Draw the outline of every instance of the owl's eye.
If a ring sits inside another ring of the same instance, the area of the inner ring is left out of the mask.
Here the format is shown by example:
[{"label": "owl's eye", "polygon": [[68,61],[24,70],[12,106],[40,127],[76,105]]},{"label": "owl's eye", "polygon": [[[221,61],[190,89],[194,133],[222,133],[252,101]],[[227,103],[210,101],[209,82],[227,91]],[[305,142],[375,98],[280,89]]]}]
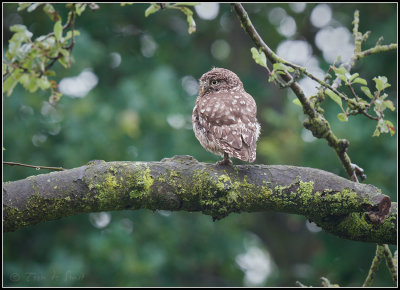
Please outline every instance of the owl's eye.
[{"label": "owl's eye", "polygon": [[219,83],[217,80],[212,80],[211,83],[211,85],[215,86],[216,85]]}]

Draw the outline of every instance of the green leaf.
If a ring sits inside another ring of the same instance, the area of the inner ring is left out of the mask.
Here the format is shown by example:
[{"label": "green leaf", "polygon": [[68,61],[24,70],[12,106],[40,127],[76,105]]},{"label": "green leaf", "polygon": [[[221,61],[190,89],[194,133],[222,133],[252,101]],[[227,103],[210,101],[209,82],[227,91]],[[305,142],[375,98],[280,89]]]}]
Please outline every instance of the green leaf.
[{"label": "green leaf", "polygon": [[336,74],[340,74],[344,75],[348,73],[346,69],[342,64],[339,68],[335,68],[334,66],[333,70],[334,70]]},{"label": "green leaf", "polygon": [[6,73],[7,75],[7,64],[5,63],[3,63],[3,68],[2,73],[3,77]]},{"label": "green leaf", "polygon": [[273,82],[275,80],[276,76],[273,72],[269,77],[268,80],[268,82]]},{"label": "green leaf", "polygon": [[393,136],[395,133],[395,128],[392,122],[388,120],[385,120],[385,123],[389,130],[390,135]]},{"label": "green leaf", "polygon": [[55,23],[54,28],[54,34],[57,41],[61,41],[60,40],[62,36],[63,29],[61,21],[61,19],[60,19]]},{"label": "green leaf", "polygon": [[385,89],[386,88],[392,86],[388,83],[387,82],[387,78],[384,76],[379,76],[372,79],[375,81],[376,85],[376,89],[379,91],[381,91]]},{"label": "green leaf", "polygon": [[252,57],[255,61],[258,64],[264,67],[267,67],[266,57],[264,52],[261,49],[260,51],[258,50],[254,47],[251,48]]},{"label": "green leaf", "polygon": [[160,6],[154,3],[152,4],[146,9],[145,13],[145,17],[147,17],[152,14],[156,12],[160,9]]},{"label": "green leaf", "polygon": [[350,77],[348,72],[343,65],[338,68],[333,67],[333,69],[335,73],[338,78],[345,82],[347,82],[349,78]]},{"label": "green leaf", "polygon": [[187,21],[189,26],[188,31],[189,35],[190,34],[196,31],[196,25],[193,17],[193,13],[192,10],[186,7],[179,7],[179,8],[187,17]]},{"label": "green leaf", "polygon": [[346,114],[344,113],[339,113],[337,116],[338,119],[342,122],[347,122],[348,120],[348,118]]},{"label": "green leaf", "polygon": [[8,53],[13,54],[15,54],[19,48],[22,43],[30,41],[30,40],[33,35],[33,33],[28,30],[25,25],[22,25],[18,24],[16,25],[10,26],[10,31],[14,32],[14,33],[12,37],[9,41],[9,46]]},{"label": "green leaf", "polygon": [[392,111],[395,111],[395,108],[393,102],[389,100],[385,100],[387,101],[384,101],[384,106]]},{"label": "green leaf", "polygon": [[64,40],[68,40],[68,39],[72,38],[72,32],[74,37],[77,36],[81,35],[79,34],[81,33],[77,30],[72,30],[74,31],[69,31],[67,32],[65,38],[64,36]]},{"label": "green leaf", "polygon": [[354,74],[350,76],[349,81],[350,82],[351,82],[360,75],[358,73],[354,73]]},{"label": "green leaf", "polygon": [[21,11],[27,8],[33,4],[31,3],[21,3],[17,4],[20,6],[18,7],[17,11]]},{"label": "green leaf", "polygon": [[47,3],[43,8],[43,10],[48,16],[51,20],[55,22],[59,20],[59,16],[57,12],[55,10],[53,6],[53,5]]},{"label": "green leaf", "polygon": [[342,107],[342,101],[339,95],[336,94],[336,93],[329,89],[326,89],[325,92],[326,96],[327,95],[341,107]]},{"label": "green leaf", "polygon": [[337,73],[337,77],[342,80],[342,81],[346,83],[348,80],[347,76],[346,75],[338,74]]},{"label": "green leaf", "polygon": [[373,137],[379,137],[380,136],[380,132],[378,128],[376,128],[372,136]]},{"label": "green leaf", "polygon": [[10,96],[14,88],[17,84],[19,80],[22,75],[22,70],[20,69],[15,69],[6,79],[3,83],[3,92],[4,92],[8,95],[6,96]]},{"label": "green leaf", "polygon": [[37,79],[36,81],[37,85],[41,88],[39,89],[45,90],[51,87],[51,83],[50,82],[47,78],[46,76],[42,76],[42,77]]},{"label": "green leaf", "polygon": [[13,32],[25,32],[27,29],[25,25],[19,24],[14,25],[10,26],[10,31]]},{"label": "green leaf", "polygon": [[32,74],[26,73],[24,73],[20,78],[19,82],[20,82],[23,87],[31,93],[33,93],[37,91],[38,87],[36,83],[37,77]]},{"label": "green leaf", "polygon": [[40,3],[36,2],[38,3],[33,3],[27,8],[27,12],[32,12],[39,6],[44,4],[45,3]]},{"label": "green leaf", "polygon": [[361,84],[366,86],[367,85],[367,81],[365,79],[357,77],[357,79],[356,77],[353,81],[349,81],[352,83],[356,83]]},{"label": "green leaf", "polygon": [[390,133],[392,137],[395,133],[395,128],[393,124],[388,120],[383,120],[382,118],[378,120],[378,121],[376,129],[373,135],[375,137],[380,135],[380,133]]},{"label": "green leaf", "polygon": [[299,99],[297,98],[293,100],[292,103],[293,103],[301,107],[302,107],[302,105]]},{"label": "green leaf", "polygon": [[68,50],[64,49],[60,49],[60,52],[63,56],[57,60],[60,62],[58,63],[62,64],[64,68],[69,68],[70,66],[70,52]]},{"label": "green leaf", "polygon": [[76,14],[79,16],[81,16],[82,13],[85,9],[87,5],[88,4],[76,4],[75,7]]},{"label": "green leaf", "polygon": [[373,97],[372,93],[371,93],[369,88],[365,86],[362,86],[361,89],[365,95],[369,97],[371,100]]},{"label": "green leaf", "polygon": [[56,76],[56,72],[52,70],[46,70],[45,75],[48,76],[52,76],[52,77]]},{"label": "green leaf", "polygon": [[195,32],[196,32],[196,25],[194,19],[192,15],[188,16],[187,17],[187,21],[189,26],[188,31],[189,34],[191,34]]},{"label": "green leaf", "polygon": [[273,70],[277,71],[279,74],[279,71],[281,71],[285,73],[286,72],[294,72],[294,69],[293,68],[286,65],[282,63],[281,63],[278,62],[273,64]]}]

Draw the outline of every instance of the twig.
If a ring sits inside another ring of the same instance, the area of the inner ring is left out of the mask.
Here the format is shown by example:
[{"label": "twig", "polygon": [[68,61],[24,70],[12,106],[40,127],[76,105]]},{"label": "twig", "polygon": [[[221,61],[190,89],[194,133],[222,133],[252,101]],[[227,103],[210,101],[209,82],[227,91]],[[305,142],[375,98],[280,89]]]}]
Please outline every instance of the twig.
[{"label": "twig", "polygon": [[[262,49],[269,61],[273,64],[277,62],[286,62],[278,56],[268,47],[260,36],[255,28],[252,23],[246,11],[240,3],[234,3],[232,5],[244,29],[249,35],[257,47]],[[291,88],[299,99],[304,109],[307,113],[312,118],[316,116],[316,111],[311,105],[308,99],[297,82],[293,82],[290,86]],[[286,82],[290,82],[292,79],[292,75],[286,73],[281,76]]]},{"label": "twig", "polygon": [[[73,48],[74,44],[74,30],[75,14],[74,10],[72,10],[68,13],[71,13],[71,17],[69,17],[68,21],[63,27],[63,31],[71,26],[72,35],[71,38],[71,42],[69,46],[63,48],[68,50],[71,52]],[[51,60],[46,66],[44,70],[39,74],[39,78],[56,63],[58,59],[59,59],[63,56],[60,52],[56,57],[50,58],[48,59]],[[54,35],[54,32],[52,32],[48,34],[43,38],[45,39],[49,37]]]},{"label": "twig", "polygon": [[397,276],[397,265],[393,260],[393,258],[390,250],[388,245],[386,244],[383,245],[384,249],[384,255],[386,262],[386,264],[392,276],[393,281],[397,284],[398,277]]},{"label": "twig", "polygon": [[367,117],[372,120],[378,121],[380,118],[372,116],[373,115],[368,114],[365,110],[361,110],[360,112]]},{"label": "twig", "polygon": [[20,163],[12,162],[7,162],[3,161],[3,165],[4,164],[12,166],[18,166],[34,168],[37,170],[43,169],[58,170],[60,171],[67,170],[61,167],[51,167],[43,166],[29,165]]},{"label": "twig", "polygon": [[[67,29],[71,24],[72,20],[73,22],[73,17],[71,17],[68,21],[63,27],[62,29],[63,31]],[[44,40],[51,36],[54,36],[55,35],[54,31],[52,32],[51,32],[44,36],[40,36],[44,38],[41,40]],[[72,10],[71,12],[74,14],[74,13]]]},{"label": "twig", "polygon": [[359,101],[359,97],[358,96],[355,92],[353,88],[349,82],[347,85],[349,88],[353,96],[356,100],[357,102]]},{"label": "twig", "polygon": [[71,13],[71,17],[69,23],[71,27],[71,34],[72,32],[71,38],[71,42],[69,46],[67,47],[63,47],[66,49],[70,51],[71,52],[74,45],[74,32],[75,12],[73,11],[69,12]]},{"label": "twig", "polygon": [[384,247],[381,245],[377,245],[376,251],[376,255],[374,257],[368,274],[365,281],[364,282],[363,287],[367,287],[371,286],[377,272],[383,256],[384,254]]},{"label": "twig", "polygon": [[392,50],[397,50],[398,45],[391,43],[393,44],[385,45],[378,45],[372,48],[368,49],[356,54],[355,56],[355,60],[359,60],[369,55]]}]

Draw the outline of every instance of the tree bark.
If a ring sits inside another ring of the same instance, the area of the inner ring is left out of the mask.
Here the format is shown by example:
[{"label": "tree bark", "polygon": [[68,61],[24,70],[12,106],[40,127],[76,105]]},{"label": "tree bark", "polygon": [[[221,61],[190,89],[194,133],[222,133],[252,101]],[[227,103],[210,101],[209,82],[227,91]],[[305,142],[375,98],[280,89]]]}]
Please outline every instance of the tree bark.
[{"label": "tree bark", "polygon": [[27,226],[81,213],[130,209],[142,209],[199,212],[212,216],[213,220],[221,219],[232,213],[266,211],[282,212],[303,215],[329,232],[342,238],[367,242],[395,244],[397,235],[397,203],[391,203],[390,198],[372,185],[356,183],[322,170],[302,167],[274,165],[276,166],[254,165],[223,166],[201,163],[190,156],[176,156],[156,162],[117,162],[91,161],[87,165],[73,169],[34,176],[17,181],[3,183],[3,232],[9,232]]}]

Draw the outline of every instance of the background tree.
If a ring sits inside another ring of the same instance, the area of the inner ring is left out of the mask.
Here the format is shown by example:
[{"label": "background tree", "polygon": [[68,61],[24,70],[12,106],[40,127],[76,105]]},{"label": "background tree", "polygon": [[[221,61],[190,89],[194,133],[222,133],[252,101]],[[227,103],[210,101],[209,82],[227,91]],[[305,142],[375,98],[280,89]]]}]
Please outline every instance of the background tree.
[{"label": "background tree", "polygon": [[[198,6],[197,32],[189,36],[185,16],[169,9],[145,18],[146,5],[126,6],[101,4],[96,12],[88,11],[75,21],[75,29],[81,33],[75,40],[72,55],[75,60],[69,71],[54,63],[60,90],[64,95],[54,108],[49,103],[48,92],[35,91],[35,97],[16,86],[11,97],[4,99],[4,159],[8,160],[73,168],[94,159],[151,161],[178,154],[190,154],[203,161],[216,162],[215,158],[203,150],[196,141],[191,130],[190,115],[196,93],[196,79],[213,65],[226,67],[236,72],[257,101],[263,132],[258,148],[258,164],[289,164],[321,168],[345,176],[345,172],[334,153],[323,141],[314,139],[301,125],[301,109],[291,103],[293,96],[266,82],[268,76],[263,69],[249,60],[251,43],[228,5],[214,5],[205,15]],[[360,285],[367,274],[375,245],[349,242],[318,231],[316,227],[297,216],[264,213],[234,215],[215,223],[198,214],[138,211],[137,212],[102,213],[85,216],[77,216],[25,229],[6,236],[4,240],[5,285],[222,285],[293,285],[296,280],[312,285],[323,275],[341,285]],[[304,63],[316,70],[320,67],[326,72],[333,59],[328,48],[337,44],[345,55],[343,41],[351,43],[350,29],[354,11],[359,8],[361,17],[359,31],[373,31],[365,46],[372,48],[382,34],[388,44],[396,40],[395,4],[331,5],[260,5],[246,6],[255,26],[280,56],[288,59],[295,44],[296,56],[304,54]],[[396,187],[395,139],[385,135],[371,139],[377,123],[360,116],[352,117],[347,124],[335,120],[338,113],[337,104],[329,100],[324,103],[327,118],[336,134],[350,140],[350,155],[368,174],[368,182],[379,187],[393,199]],[[30,13],[24,10],[17,13],[17,5],[7,4],[5,8],[5,40],[12,38],[8,27],[23,21],[34,35],[46,35],[54,22],[38,9]],[[394,51],[358,61],[366,80],[382,74],[395,81]],[[9,167],[4,174],[4,180],[16,180],[35,173],[25,168]],[[387,270],[381,271],[374,285],[392,285]],[[62,19],[66,19],[71,7],[54,5]],[[397,84],[391,81],[391,86],[384,91],[391,97],[397,89]],[[326,23],[316,21],[314,14],[325,15]],[[386,119],[394,121],[395,113],[385,111]],[[329,32],[329,39],[323,39],[324,33]]]}]

